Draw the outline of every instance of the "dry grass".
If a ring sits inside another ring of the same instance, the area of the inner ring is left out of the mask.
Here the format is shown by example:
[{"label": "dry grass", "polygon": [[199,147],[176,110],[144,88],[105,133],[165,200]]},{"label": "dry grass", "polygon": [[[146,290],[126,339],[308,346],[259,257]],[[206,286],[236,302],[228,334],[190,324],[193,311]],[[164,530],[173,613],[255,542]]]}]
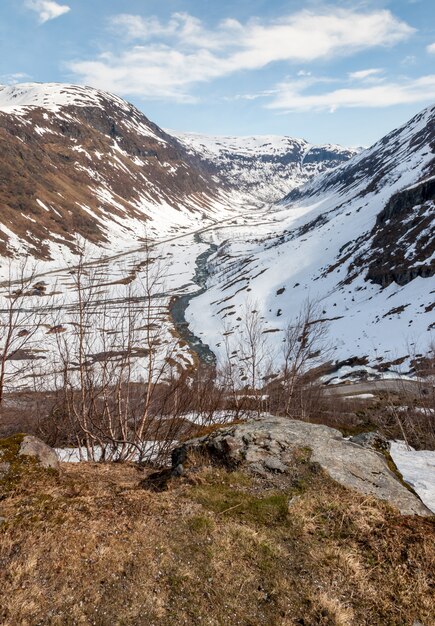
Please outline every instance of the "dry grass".
[{"label": "dry grass", "polygon": [[60,477],[31,466],[13,483],[4,488],[0,512],[7,520],[0,528],[1,623],[7,625],[97,625],[172,626],[176,625],[245,626],[325,625],[330,626],[410,626],[418,619],[427,626],[435,622],[431,574],[435,570],[434,526],[431,520],[399,516],[387,505],[349,491],[332,482],[302,454],[295,461],[289,476],[266,481],[214,468],[192,473],[190,479],[173,483],[163,494],[147,491],[138,486],[144,474],[133,465],[63,465]]}]

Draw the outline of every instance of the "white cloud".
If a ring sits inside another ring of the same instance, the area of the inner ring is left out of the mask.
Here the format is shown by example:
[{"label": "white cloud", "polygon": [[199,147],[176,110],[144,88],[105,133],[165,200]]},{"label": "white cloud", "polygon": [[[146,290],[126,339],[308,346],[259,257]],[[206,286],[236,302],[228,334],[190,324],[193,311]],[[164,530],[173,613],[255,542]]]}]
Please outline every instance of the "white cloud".
[{"label": "white cloud", "polygon": [[426,49],[428,53],[433,54],[435,54],[435,43],[431,43],[433,44],[428,45]]},{"label": "white cloud", "polygon": [[319,93],[309,93],[309,89],[315,85],[315,79],[308,81],[297,80],[284,82],[277,86],[279,93],[267,107],[278,110],[287,111],[329,110],[334,111],[340,108],[351,108],[360,107],[379,108],[402,104],[408,104],[435,100],[435,75],[428,75],[419,78],[401,82],[395,82],[391,81],[373,86],[366,86],[357,88],[347,87]]},{"label": "white cloud", "polygon": [[5,84],[12,85],[21,83],[27,81],[31,78],[27,73],[19,72],[15,72],[17,73],[13,73],[0,75],[0,84]]},{"label": "white cloud", "polygon": [[362,70],[349,73],[349,77],[351,80],[364,81],[379,80],[379,75],[383,73],[383,70],[379,68],[372,68],[370,69]]},{"label": "white cloud", "polygon": [[38,16],[40,23],[44,23],[50,20],[57,18],[66,13],[70,11],[70,7],[66,5],[61,5],[53,0],[26,0],[25,5],[30,9],[36,12]]},{"label": "white cloud", "polygon": [[213,29],[206,28],[200,20],[186,13],[176,13],[164,24],[155,17],[145,18],[133,15],[119,15],[111,20],[111,29],[124,46],[120,53],[108,51],[93,60],[72,62],[70,68],[82,82],[127,95],[139,95],[145,98],[170,98],[185,101],[192,101],[191,88],[197,84],[227,76],[238,71],[257,70],[276,62],[293,62],[304,63],[352,54],[362,50],[380,46],[390,46],[409,37],[415,30],[386,10],[367,12],[332,8],[317,12],[304,10],[263,24],[259,19],[251,19],[244,24],[234,19],[223,20]]}]

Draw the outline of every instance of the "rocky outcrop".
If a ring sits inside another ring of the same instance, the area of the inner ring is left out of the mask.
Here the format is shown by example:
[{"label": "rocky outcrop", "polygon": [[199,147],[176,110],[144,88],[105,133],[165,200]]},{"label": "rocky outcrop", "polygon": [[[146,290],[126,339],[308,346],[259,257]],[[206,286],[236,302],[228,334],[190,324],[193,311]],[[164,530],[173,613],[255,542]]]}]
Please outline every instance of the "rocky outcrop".
[{"label": "rocky outcrop", "polygon": [[384,437],[380,434],[375,431],[361,433],[350,438],[350,441],[354,443],[363,447],[370,448],[382,453],[389,453],[390,447],[390,442]]},{"label": "rocky outcrop", "polygon": [[363,259],[364,264],[368,264],[367,279],[385,288],[393,282],[403,286],[418,277],[427,278],[432,277],[435,273],[435,262],[433,258],[435,250],[435,177],[416,185],[393,195],[385,207],[379,214],[371,234],[372,246],[370,251]]},{"label": "rocky outcrop", "polygon": [[387,458],[379,452],[367,446],[367,441],[362,441],[363,445],[345,439],[339,431],[329,427],[273,416],[267,416],[247,422],[222,428],[206,436],[188,441],[181,447],[175,450],[173,458],[177,466],[176,471],[179,475],[185,466],[207,463],[223,465],[230,469],[245,467],[250,471],[262,475],[273,473],[285,473],[295,450],[306,448],[311,451],[311,461],[318,464],[335,480],[344,486],[386,501],[399,510],[402,514],[427,516],[432,514],[419,499],[388,466]]},{"label": "rocky outcrop", "polygon": [[59,468],[59,461],[55,451],[52,448],[36,437],[28,435],[23,438],[18,453],[21,456],[29,456],[35,458],[42,467],[48,469],[48,468],[58,470]]}]

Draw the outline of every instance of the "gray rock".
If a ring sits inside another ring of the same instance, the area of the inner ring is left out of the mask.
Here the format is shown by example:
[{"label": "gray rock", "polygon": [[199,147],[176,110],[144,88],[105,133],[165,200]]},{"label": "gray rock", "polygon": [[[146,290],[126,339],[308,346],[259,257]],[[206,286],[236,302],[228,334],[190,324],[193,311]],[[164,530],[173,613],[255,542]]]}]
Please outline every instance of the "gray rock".
[{"label": "gray rock", "polygon": [[384,436],[379,433],[375,431],[361,433],[348,439],[352,442],[365,447],[374,449],[380,452],[388,452],[390,449],[390,443]]},{"label": "gray rock", "polygon": [[34,436],[28,435],[24,437],[19,450],[19,455],[24,455],[34,457],[38,460],[41,466],[45,468],[51,468],[57,470],[59,469],[59,461],[55,451],[49,446]]},{"label": "gray rock", "polygon": [[0,465],[0,479],[1,479],[7,475],[10,469],[10,463],[8,462],[1,462]]},{"label": "gray rock", "polygon": [[268,457],[264,459],[263,464],[265,468],[271,471],[282,473],[286,472],[287,471],[287,467],[279,458],[275,457]]},{"label": "gray rock", "polygon": [[286,463],[291,463],[294,449],[307,448],[311,450],[311,461],[318,464],[338,483],[364,494],[368,494],[387,501],[403,514],[428,516],[432,514],[416,495],[409,490],[389,468],[385,457],[374,449],[346,440],[338,430],[325,426],[274,416],[264,416],[248,422],[220,429],[204,437],[185,442],[184,446],[187,454],[191,452],[199,452],[198,458],[207,457],[230,468],[243,465],[260,475],[264,472],[286,471]]}]

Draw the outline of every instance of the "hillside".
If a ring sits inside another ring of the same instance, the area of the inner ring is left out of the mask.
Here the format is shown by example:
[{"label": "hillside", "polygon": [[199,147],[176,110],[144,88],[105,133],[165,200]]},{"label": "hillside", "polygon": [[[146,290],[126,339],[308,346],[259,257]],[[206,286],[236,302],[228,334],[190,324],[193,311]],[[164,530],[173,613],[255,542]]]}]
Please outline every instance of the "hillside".
[{"label": "hillside", "polygon": [[206,293],[193,300],[187,313],[189,322],[197,334],[203,333],[213,350],[222,354],[223,346],[220,334],[214,330],[225,325],[235,339],[241,328],[240,315],[248,300],[260,311],[272,348],[279,351],[286,325],[301,309],[308,298],[317,303],[321,320],[328,324],[335,360],[340,361],[358,357],[360,365],[377,365],[383,370],[404,363],[409,365],[408,355],[426,350],[433,330],[433,276],[435,272],[434,176],[435,170],[435,107],[429,107],[404,125],[332,172],[323,174],[304,187],[295,190],[274,207],[275,223],[262,225],[253,231],[241,228],[237,232],[221,231],[222,245],[210,260],[210,276]]},{"label": "hillside", "polygon": [[198,159],[192,156],[175,140],[151,122],[136,108],[116,96],[87,87],[58,84],[30,84],[0,87],[0,200],[2,207],[0,230],[0,254],[26,248],[34,257],[47,259],[59,257],[65,246],[73,248],[76,235],[111,250],[133,245],[147,234],[154,237],[182,228],[192,228],[231,214],[221,201],[229,201],[222,186],[218,188],[217,179]]},{"label": "hillside", "polygon": [[[314,148],[303,142],[286,138],[275,139],[272,146],[255,138],[253,146],[241,139],[242,154],[211,159],[209,149],[193,149],[187,135],[171,135],[146,118],[140,111],[117,96],[88,87],[51,83],[30,83],[0,87],[0,170],[2,214],[0,222],[0,255],[26,250],[35,258],[55,260],[65,254],[65,248],[75,249],[75,237],[80,236],[103,250],[121,250],[138,244],[146,236],[154,238],[176,234],[180,228],[193,230],[230,217],[248,209],[251,204],[280,198],[296,185],[304,182],[327,167],[333,167],[353,153],[336,147]],[[235,164],[235,171],[229,173],[228,158]],[[249,182],[255,169],[254,181]]]}]

